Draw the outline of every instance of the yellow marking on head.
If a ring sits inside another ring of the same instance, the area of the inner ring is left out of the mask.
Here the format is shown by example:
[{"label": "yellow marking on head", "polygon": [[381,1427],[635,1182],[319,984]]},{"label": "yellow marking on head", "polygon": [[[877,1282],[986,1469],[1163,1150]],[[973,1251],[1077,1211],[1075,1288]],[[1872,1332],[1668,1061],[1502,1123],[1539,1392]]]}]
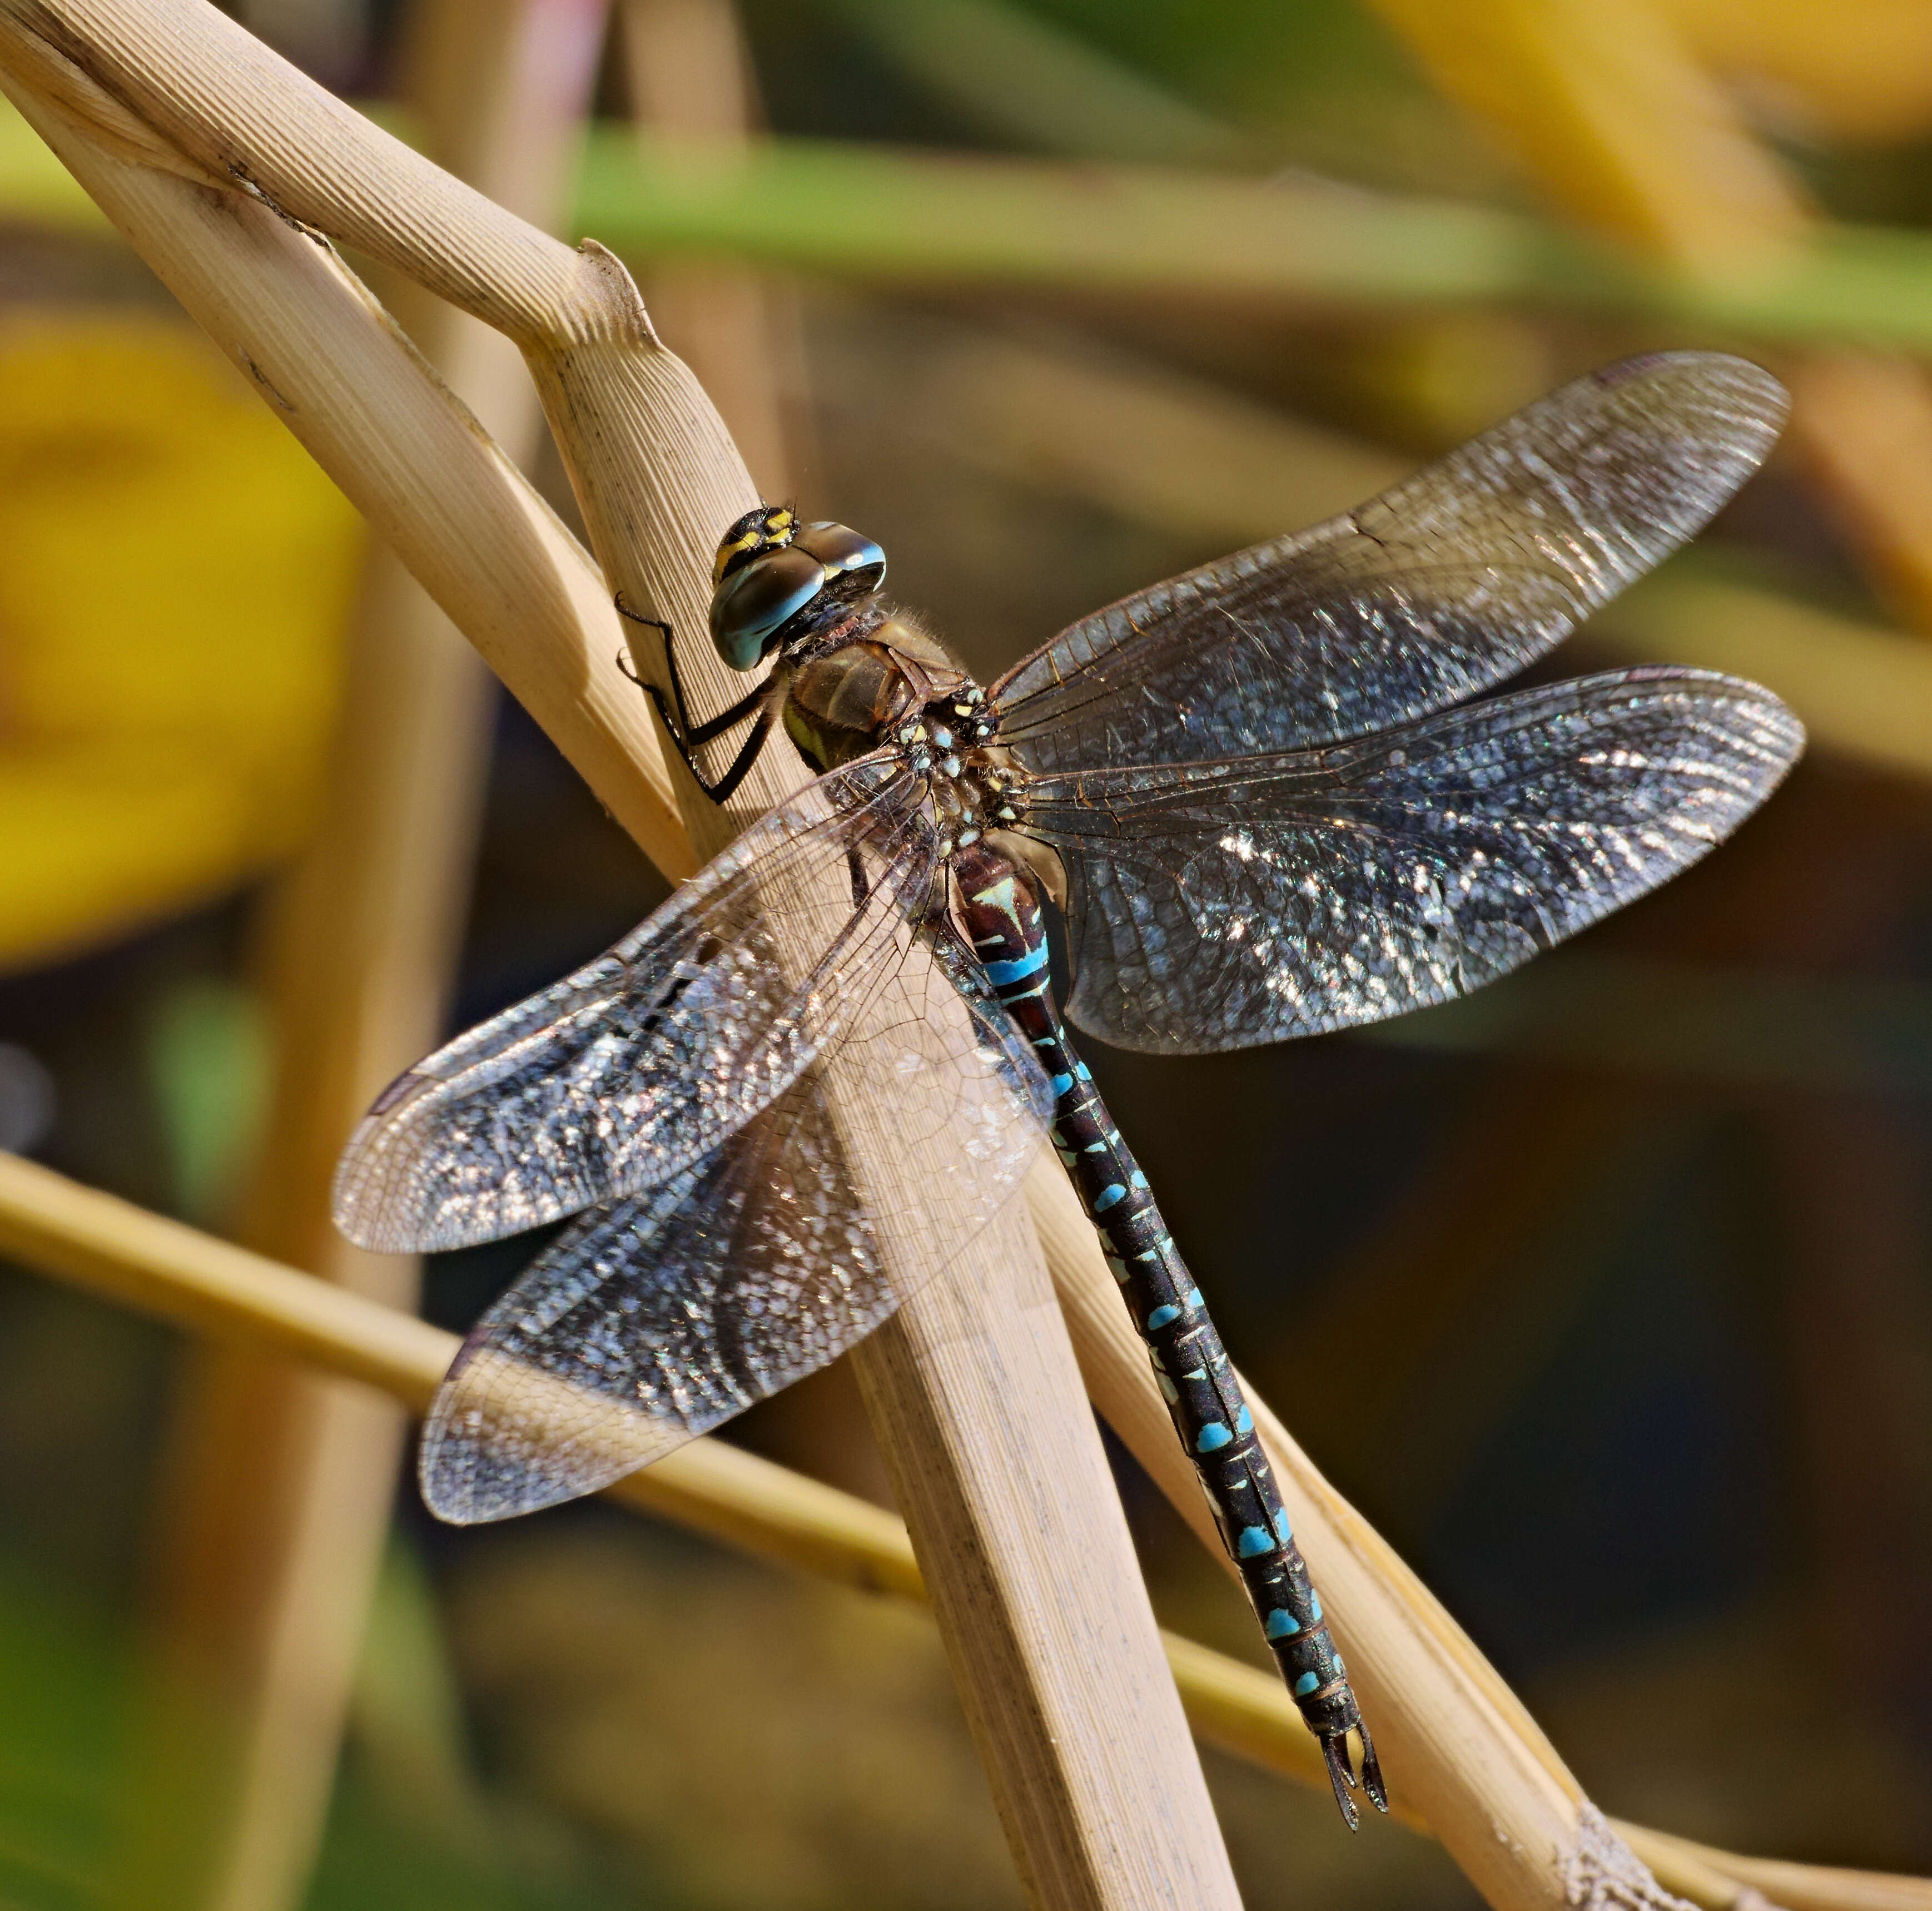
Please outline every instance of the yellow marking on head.
[{"label": "yellow marking on head", "polygon": [[762,517],[734,536],[721,541],[714,562],[712,580],[715,586],[723,580],[727,568],[735,557],[743,554],[758,554],[767,549],[789,545],[796,533],[798,524],[794,512],[787,506],[768,508]]},{"label": "yellow marking on head", "polygon": [[714,562],[713,584],[722,580],[729,561],[739,553],[754,549],[761,541],[756,529],[746,532],[738,537],[721,543]]}]

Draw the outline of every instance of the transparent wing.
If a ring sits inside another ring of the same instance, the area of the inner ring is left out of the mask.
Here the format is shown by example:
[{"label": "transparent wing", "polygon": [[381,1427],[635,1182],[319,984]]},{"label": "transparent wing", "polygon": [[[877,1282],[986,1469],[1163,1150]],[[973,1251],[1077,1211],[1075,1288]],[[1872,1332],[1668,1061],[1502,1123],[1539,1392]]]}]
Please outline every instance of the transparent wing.
[{"label": "transparent wing", "polygon": [[[661,1186],[584,1216],[491,1309],[470,1337],[434,1402],[420,1453],[424,1499],[443,1518],[466,1523],[508,1516],[589,1492],[660,1456],[827,1362],[871,1331],[991,1220],[1018,1184],[1052,1114],[1052,1094],[1030,1054],[997,1004],[959,994],[926,952],[915,946],[830,1058],[730,1137],[712,1156]],[[865,1151],[848,1146],[850,1119],[869,1108],[916,1172],[868,1189]],[[823,1091],[828,1072],[839,1095],[836,1118]]]},{"label": "transparent wing", "polygon": [[795,1080],[896,952],[904,912],[922,907],[936,863],[922,783],[889,758],[872,758],[826,775],[752,827],[608,954],[446,1046],[391,1085],[351,1138],[334,1184],[334,1217],[348,1238],[377,1251],[429,1251],[496,1238],[664,1182],[694,1164]]},{"label": "transparent wing", "polygon": [[1234,1048],[1379,1019],[1472,991],[1660,884],[1706,853],[1765,799],[1802,751],[1804,733],[1788,709],[1758,686],[1709,674],[1640,668],[1528,690],[1348,745],[1231,762],[1099,772],[1041,779],[1030,787],[1025,829],[1060,850],[1070,874],[1069,928],[1076,980],[1067,1011],[1074,1022],[1121,1046],[1152,1052]]},{"label": "transparent wing", "polygon": [[1789,402],[1778,381],[1748,362],[1717,354],[1680,353],[1633,358],[1572,382],[1362,508],[1308,531],[1260,545],[1126,598],[1071,626],[993,687],[1003,736],[1033,768],[1055,772],[1118,762],[1197,760],[1320,746],[1411,721],[1492,687],[1550,649],[1574,626],[1697,531],[1758,466],[1777,436]]}]

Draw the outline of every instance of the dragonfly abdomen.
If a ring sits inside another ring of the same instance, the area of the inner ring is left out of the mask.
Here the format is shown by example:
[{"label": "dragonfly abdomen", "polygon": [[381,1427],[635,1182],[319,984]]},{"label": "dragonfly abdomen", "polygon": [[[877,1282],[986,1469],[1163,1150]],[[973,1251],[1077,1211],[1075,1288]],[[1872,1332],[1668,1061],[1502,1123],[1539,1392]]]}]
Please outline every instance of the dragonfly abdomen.
[{"label": "dragonfly abdomen", "polygon": [[1324,1750],[1344,1817],[1355,1822],[1346,1735],[1362,1732],[1364,1784],[1374,1803],[1386,1810],[1386,1798],[1376,1758],[1232,1365],[1139,1166],[1117,1128],[1087,1067],[1072,1048],[1052,998],[1043,915],[1028,876],[997,849],[981,844],[955,856],[949,866],[949,914],[1004,1009],[1031,1045],[1055,1094],[1053,1133],[1056,1149],[1102,1240],[1105,1256],[1152,1360],[1157,1384],[1289,1690]]}]

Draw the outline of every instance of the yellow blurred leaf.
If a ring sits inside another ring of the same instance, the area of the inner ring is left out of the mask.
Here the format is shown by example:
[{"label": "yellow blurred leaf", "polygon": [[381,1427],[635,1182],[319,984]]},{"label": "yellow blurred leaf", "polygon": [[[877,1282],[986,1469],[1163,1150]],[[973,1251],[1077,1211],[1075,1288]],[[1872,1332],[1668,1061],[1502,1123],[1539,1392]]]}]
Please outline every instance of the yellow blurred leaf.
[{"label": "yellow blurred leaf", "polygon": [[1667,10],[1696,54],[1728,79],[1742,84],[1753,103],[1771,118],[1816,136],[1883,143],[1916,140],[1932,127],[1932,4],[1927,0],[1844,0],[1827,9],[1810,0],[1664,0]]},{"label": "yellow blurred leaf", "polygon": [[340,640],[362,543],[356,514],[239,376],[195,334],[158,318],[62,314],[20,318],[0,326],[0,965],[16,967],[103,940],[210,896],[260,870],[300,840],[310,811],[336,694]]},{"label": "yellow blurred leaf", "polygon": [[1376,10],[1408,44],[1436,85],[1499,134],[1556,202],[1591,225],[1694,274],[1717,275],[1774,266],[1804,226],[1801,199],[1687,52],[1670,17],[1640,0],[1499,0],[1474,8],[1452,0],[1373,0]]}]

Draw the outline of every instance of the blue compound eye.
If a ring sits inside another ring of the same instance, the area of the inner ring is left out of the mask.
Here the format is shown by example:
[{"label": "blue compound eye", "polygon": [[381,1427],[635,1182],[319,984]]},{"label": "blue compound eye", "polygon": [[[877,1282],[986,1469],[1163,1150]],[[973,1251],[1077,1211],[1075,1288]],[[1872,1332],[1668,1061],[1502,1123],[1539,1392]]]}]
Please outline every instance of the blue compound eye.
[{"label": "blue compound eye", "polygon": [[722,661],[734,670],[748,673],[767,654],[779,629],[818,596],[826,581],[826,568],[816,558],[794,548],[768,549],[724,580],[716,590],[710,608],[710,625],[713,642]]},{"label": "blue compound eye", "polygon": [[829,579],[848,574],[862,590],[876,590],[882,584],[887,566],[885,553],[875,542],[841,524],[829,521],[812,524],[794,536],[791,548],[807,553],[823,563]]}]

